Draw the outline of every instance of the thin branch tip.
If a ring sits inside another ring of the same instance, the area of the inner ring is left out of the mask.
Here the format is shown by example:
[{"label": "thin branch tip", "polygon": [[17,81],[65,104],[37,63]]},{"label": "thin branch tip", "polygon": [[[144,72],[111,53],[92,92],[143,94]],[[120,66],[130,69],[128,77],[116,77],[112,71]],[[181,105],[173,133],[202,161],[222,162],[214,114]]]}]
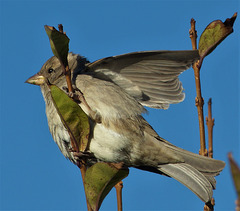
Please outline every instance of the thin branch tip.
[{"label": "thin branch tip", "polygon": [[212,98],[209,98],[208,104],[212,104]]},{"label": "thin branch tip", "polygon": [[233,27],[233,25],[237,17],[237,12],[235,12],[233,16],[231,18],[227,18],[224,23],[224,25],[228,26],[229,27]]},{"label": "thin branch tip", "polygon": [[228,156],[229,159],[233,159],[232,152],[230,152],[229,151]]},{"label": "thin branch tip", "polygon": [[197,31],[195,29],[195,25],[196,21],[192,18],[190,22],[191,26],[190,30],[189,31],[190,38],[192,43],[192,46],[193,50],[197,49],[197,42],[196,44],[197,38]]},{"label": "thin branch tip", "polygon": [[58,28],[60,33],[63,33],[63,25],[62,24],[58,24]]},{"label": "thin branch tip", "polygon": [[194,18],[191,18],[191,19],[190,23],[193,24],[197,23],[196,22]]}]

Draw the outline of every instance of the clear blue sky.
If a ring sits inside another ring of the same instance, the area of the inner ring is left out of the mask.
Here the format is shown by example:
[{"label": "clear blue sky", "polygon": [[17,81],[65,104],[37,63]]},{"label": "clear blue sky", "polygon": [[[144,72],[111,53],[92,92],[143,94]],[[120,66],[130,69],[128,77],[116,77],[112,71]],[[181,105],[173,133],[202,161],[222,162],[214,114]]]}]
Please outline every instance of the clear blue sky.
[{"label": "clear blue sky", "polygon": [[[191,44],[188,33],[190,26],[189,22],[192,17],[196,19],[196,26],[199,35],[210,22],[217,19],[225,20],[239,10],[239,1],[148,1],[22,1],[0,0],[0,7],[0,72],[0,145],[0,210],[86,210],[85,199],[80,173],[78,168],[65,159],[52,139],[47,125],[44,102],[39,87],[23,83],[27,78],[38,72],[42,65],[52,54],[47,36],[44,29],[45,24],[57,26],[61,22],[70,39],[70,51],[84,55],[91,61],[108,56],[143,50],[178,50],[191,49]],[[214,135],[214,158],[226,161],[228,165],[217,179],[217,188],[214,192],[216,203],[216,210],[234,210],[234,203],[236,196],[230,176],[226,153],[232,151],[235,158],[239,161],[239,90],[239,50],[240,22],[238,17],[235,24],[235,32],[228,37],[204,62],[201,72],[203,98],[205,98],[205,117],[208,97],[213,97],[213,115],[215,119]],[[134,169],[130,169],[130,175],[124,181],[123,198],[124,210],[203,210],[203,202],[185,187],[174,180],[163,176]],[[168,111],[149,109],[149,114],[145,117],[160,135],[174,144],[185,149],[198,153],[199,147],[199,138],[197,112],[195,105],[195,88],[193,70],[189,69],[181,75],[181,80],[185,89],[186,97],[185,101],[179,104],[170,106]],[[116,202],[115,191],[111,191],[102,205],[102,210],[116,210]]]}]

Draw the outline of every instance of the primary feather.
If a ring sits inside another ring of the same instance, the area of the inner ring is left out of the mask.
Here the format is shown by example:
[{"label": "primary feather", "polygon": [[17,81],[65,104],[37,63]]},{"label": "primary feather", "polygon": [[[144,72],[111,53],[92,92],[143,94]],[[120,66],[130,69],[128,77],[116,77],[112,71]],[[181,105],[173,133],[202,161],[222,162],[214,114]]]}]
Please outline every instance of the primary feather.
[{"label": "primary feather", "polygon": [[107,78],[111,80],[126,91],[129,94],[138,100],[142,105],[150,107],[168,109],[169,104],[181,102],[184,98],[184,93],[181,93],[183,89],[178,77],[183,71],[191,67],[191,66],[199,57],[198,50],[194,51],[147,51],[132,53],[116,56],[105,58],[89,64],[87,71],[89,72],[93,72],[96,77],[100,76],[101,73]]}]

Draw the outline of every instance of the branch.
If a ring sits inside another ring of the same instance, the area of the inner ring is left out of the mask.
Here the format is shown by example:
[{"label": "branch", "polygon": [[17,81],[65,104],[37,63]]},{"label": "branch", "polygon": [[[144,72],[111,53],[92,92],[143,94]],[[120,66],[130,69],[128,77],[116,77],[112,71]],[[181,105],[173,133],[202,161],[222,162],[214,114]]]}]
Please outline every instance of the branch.
[{"label": "branch", "polygon": [[64,71],[64,72],[66,79],[67,84],[69,92],[72,93],[74,92],[71,81],[71,69],[70,71],[68,64],[65,68],[63,65]]},{"label": "branch", "polygon": [[[65,64],[60,60],[63,70],[64,75],[65,74],[68,90],[71,93],[75,92],[74,91],[73,86],[72,88],[71,75],[71,70],[69,68],[68,62]],[[78,160],[77,165],[80,169],[83,183],[84,185],[86,170],[86,162],[83,158],[80,163]],[[77,152],[79,152],[79,148],[74,145],[75,142],[73,137],[70,137],[72,146],[74,151]],[[66,35],[67,34],[63,32],[63,25],[61,24],[58,25],[59,32]],[[92,211],[92,210],[89,203],[88,202],[86,198],[87,205],[87,209],[88,211]],[[85,195],[86,195],[85,185],[84,187]]]},{"label": "branch", "polygon": [[[86,167],[86,164],[84,160],[82,160],[80,164],[80,162],[77,163],[77,165],[80,169],[82,177],[83,184],[85,184]],[[87,199],[87,198],[86,196],[87,209],[89,211],[93,211]],[[84,187],[85,197],[86,195],[86,192],[85,185],[83,185]]]},{"label": "branch", "polygon": [[118,211],[122,211],[122,194],[123,182],[121,181],[115,185],[116,192],[117,196],[117,201]]},{"label": "branch", "polygon": [[[202,97],[201,89],[200,74],[200,70],[202,61],[198,61],[193,64],[193,67],[195,79],[196,91],[197,95],[195,99],[195,104],[197,108],[198,112],[199,125],[200,135],[200,147],[199,154],[205,156],[207,156],[208,153],[206,148],[205,137],[205,132],[204,123],[203,110],[204,100]],[[195,25],[196,21],[192,18],[191,21],[191,28],[189,31],[191,41],[192,45],[192,49],[195,50],[197,49],[197,43],[196,45],[197,36],[197,32],[195,29]],[[204,207],[204,211],[213,211],[215,203],[214,198],[212,198],[210,202],[206,203]]]},{"label": "branch", "polygon": [[[65,75],[68,88],[69,92],[72,93],[74,92],[71,81],[71,69],[70,71],[68,63],[67,65],[66,65],[62,63],[63,71],[63,72]],[[59,32],[66,35],[66,33],[64,33],[63,29],[63,25],[61,24],[58,25]]]},{"label": "branch", "polygon": [[[193,64],[193,66],[195,79],[196,89],[197,96],[195,100],[195,104],[197,108],[198,112],[199,125],[200,135],[200,149],[199,154],[202,155],[206,156],[207,154],[206,146],[205,141],[205,133],[204,124],[203,109],[204,101],[202,97],[201,91],[200,74],[200,68],[198,67],[199,61],[198,61]],[[197,48],[196,40],[197,38],[197,33],[195,29],[195,24],[196,22],[192,17],[191,22],[191,28],[189,31],[191,41],[193,50],[196,50]]]}]

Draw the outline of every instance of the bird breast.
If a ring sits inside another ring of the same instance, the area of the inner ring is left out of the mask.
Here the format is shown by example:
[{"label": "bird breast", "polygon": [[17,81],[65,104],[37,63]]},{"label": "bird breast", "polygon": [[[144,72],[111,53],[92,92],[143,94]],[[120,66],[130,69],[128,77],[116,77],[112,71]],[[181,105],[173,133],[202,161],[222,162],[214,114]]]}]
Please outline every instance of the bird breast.
[{"label": "bird breast", "polygon": [[[143,134],[140,122],[141,113],[144,109],[138,102],[126,94],[118,87],[112,83],[91,78],[87,76],[77,81],[78,88],[82,91],[87,102],[92,109],[100,114],[102,118],[102,122],[93,124],[91,130],[92,131],[89,149],[99,160],[107,162],[120,162],[131,163],[131,155],[133,151],[140,151],[136,148],[140,145]],[[41,89],[46,105],[46,113],[48,121],[49,129],[54,140],[65,157],[75,163],[74,157],[70,151],[71,147],[70,137],[67,130],[64,126],[52,101],[50,91],[47,85],[42,85]],[[88,116],[88,110],[81,103],[79,104]],[[133,142],[135,140],[135,145]]]}]

